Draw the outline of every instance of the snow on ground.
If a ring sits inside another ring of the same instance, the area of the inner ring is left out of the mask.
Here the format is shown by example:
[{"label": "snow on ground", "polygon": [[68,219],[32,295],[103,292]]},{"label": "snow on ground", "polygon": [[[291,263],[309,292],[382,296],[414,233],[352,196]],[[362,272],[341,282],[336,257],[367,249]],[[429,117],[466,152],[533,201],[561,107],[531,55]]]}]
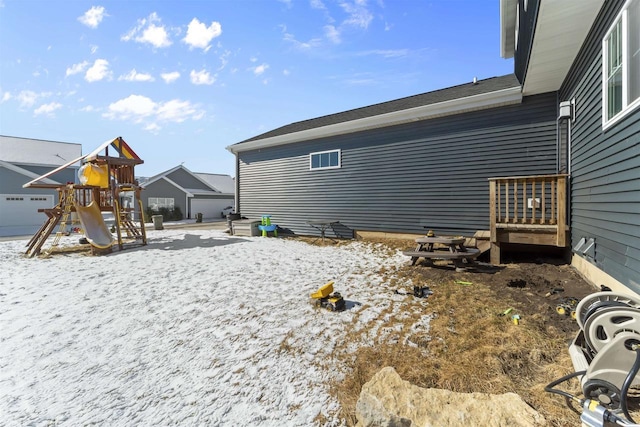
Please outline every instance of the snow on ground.
[{"label": "snow on ground", "polygon": [[[397,327],[381,315],[393,301],[376,270],[406,263],[406,257],[377,250],[375,245],[357,242],[346,245],[320,247],[289,239],[229,236],[216,230],[186,229],[148,232],[149,245],[100,257],[77,252],[54,255],[47,259],[23,258],[26,240],[0,242],[0,416],[6,425],[118,425],[313,426],[321,413],[328,425],[340,425],[337,402],[328,395],[327,383],[341,374],[331,359],[332,350],[345,338],[346,331],[370,328],[373,334],[392,334]],[[348,310],[338,313],[313,308],[308,302],[309,294],[328,281],[335,280],[335,290],[341,292],[347,301]],[[415,327],[428,328],[428,319],[423,316]],[[65,242],[77,242],[77,236],[65,238]]]}]

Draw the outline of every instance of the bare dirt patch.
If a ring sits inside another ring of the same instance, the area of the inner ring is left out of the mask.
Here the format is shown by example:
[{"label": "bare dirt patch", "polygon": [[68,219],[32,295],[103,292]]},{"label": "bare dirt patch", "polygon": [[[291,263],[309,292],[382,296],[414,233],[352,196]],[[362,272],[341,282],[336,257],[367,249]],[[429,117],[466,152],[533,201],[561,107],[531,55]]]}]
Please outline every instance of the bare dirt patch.
[{"label": "bare dirt patch", "polygon": [[[545,417],[552,426],[578,425],[580,415],[560,397],[544,392],[544,386],[556,379],[574,371],[566,347],[579,329],[570,315],[560,315],[556,310],[557,305],[572,298],[578,300],[591,293],[598,291],[581,278],[575,270],[558,259],[529,255],[497,267],[482,263],[459,273],[447,262],[423,263],[411,267],[409,260],[397,269],[378,271],[385,279],[390,293],[405,293],[409,304],[422,304],[424,314],[430,314],[429,328],[422,335],[414,333],[411,343],[401,339],[402,332],[379,338],[373,345],[360,347],[356,352],[338,349],[336,355],[348,368],[349,373],[344,380],[333,385],[333,392],[341,403],[343,416],[351,426],[355,424],[355,407],[362,385],[384,366],[393,366],[403,379],[422,387],[434,387],[460,392],[516,393]],[[412,242],[404,240],[383,240],[389,251],[409,248]],[[425,299],[413,297],[412,286],[429,287],[433,293]],[[564,386],[565,390],[579,395],[579,383],[574,380]],[[361,331],[352,333],[347,341],[362,342]],[[416,323],[413,317],[403,320],[407,326]],[[389,319],[397,322],[403,319]]]}]

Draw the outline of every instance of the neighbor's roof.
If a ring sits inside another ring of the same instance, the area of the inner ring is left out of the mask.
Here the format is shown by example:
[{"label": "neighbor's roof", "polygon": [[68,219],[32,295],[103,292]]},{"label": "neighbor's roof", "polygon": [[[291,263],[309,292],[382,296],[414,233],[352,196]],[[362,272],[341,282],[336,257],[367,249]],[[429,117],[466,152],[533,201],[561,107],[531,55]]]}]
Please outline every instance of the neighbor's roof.
[{"label": "neighbor's roof", "polygon": [[25,165],[50,166],[54,167],[63,165],[71,160],[76,159],[82,155],[82,144],[60,142],[52,141],[0,135],[0,160],[11,163]]},{"label": "neighbor's roof", "polygon": [[[0,167],[3,167],[7,169],[25,176],[25,177],[33,179],[38,177],[38,175],[30,171],[15,165],[11,163],[0,160]],[[54,180],[46,178],[42,181],[47,184],[53,184],[60,185],[60,183]]]},{"label": "neighbor's roof", "polygon": [[199,177],[206,182],[211,187],[217,190],[222,193],[231,194],[235,194],[235,180],[231,176],[222,174],[197,173],[193,173]]},{"label": "neighbor's roof", "polygon": [[[162,179],[168,182],[186,193],[190,196],[196,195],[215,194],[235,194],[235,184],[233,178],[229,175],[198,173],[194,173],[181,164],[168,170],[153,176],[140,185],[146,188],[151,184]],[[172,173],[181,169],[199,181],[206,185],[211,191],[200,189],[188,189],[180,186],[168,177],[172,174]]]},{"label": "neighbor's roof", "polygon": [[235,153],[241,151],[279,145],[317,138],[394,125],[414,121],[505,105],[521,102],[521,92],[519,83],[514,74],[481,80],[408,97],[290,124],[240,142],[226,148]]}]

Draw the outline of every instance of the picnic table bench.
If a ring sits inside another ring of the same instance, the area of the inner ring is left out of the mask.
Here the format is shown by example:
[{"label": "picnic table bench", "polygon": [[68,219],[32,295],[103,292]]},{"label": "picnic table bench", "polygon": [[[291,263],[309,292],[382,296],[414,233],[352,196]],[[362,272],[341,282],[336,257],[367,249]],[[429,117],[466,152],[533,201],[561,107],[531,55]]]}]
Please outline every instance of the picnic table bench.
[{"label": "picnic table bench", "polygon": [[[414,251],[403,251],[403,254],[411,257],[412,265],[416,263],[419,258],[424,258],[428,260],[438,259],[453,260],[457,268],[464,267],[463,263],[471,261],[480,254],[480,250],[476,248],[468,248],[464,246],[465,237],[455,237],[435,236],[433,237],[421,237],[416,239],[417,246]],[[440,247],[434,247],[437,243]]]}]

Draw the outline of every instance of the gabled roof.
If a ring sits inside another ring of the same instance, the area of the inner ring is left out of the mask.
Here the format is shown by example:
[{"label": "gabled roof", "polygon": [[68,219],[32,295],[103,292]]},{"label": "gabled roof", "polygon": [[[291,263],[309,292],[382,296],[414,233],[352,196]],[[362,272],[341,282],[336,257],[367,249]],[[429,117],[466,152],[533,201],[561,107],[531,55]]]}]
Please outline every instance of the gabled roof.
[{"label": "gabled roof", "polygon": [[0,160],[19,165],[30,165],[56,167],[66,163],[81,156],[82,150],[82,144],[60,142],[43,140],[0,135]]},{"label": "gabled roof", "polygon": [[165,177],[175,171],[181,168],[188,172],[188,173],[192,173],[189,170],[181,165],[179,165],[160,173],[148,178],[147,180],[141,183],[141,187],[145,187],[152,183],[157,181]]},{"label": "gabled roof", "polygon": [[[235,185],[232,177],[228,175],[197,173],[192,172],[181,164],[168,170],[153,176],[140,185],[143,187],[147,187],[151,184],[160,180],[165,180],[191,197],[194,195],[219,194],[235,194]],[[204,184],[209,190],[197,189],[190,189],[184,188],[170,179],[170,175],[177,170],[182,170]],[[226,191],[230,188],[228,181],[231,180],[231,191]]]},{"label": "gabled roof", "polygon": [[[17,173],[25,176],[26,177],[31,179],[38,178],[38,175],[30,171],[20,167],[11,163],[0,160],[0,166]],[[61,185],[62,184],[49,178],[45,178],[45,179],[41,181],[47,184]]]},{"label": "gabled roof", "polygon": [[209,186],[215,189],[221,193],[228,194],[235,194],[235,180],[231,176],[223,174],[197,173],[194,174],[198,176],[203,180],[207,182]]},{"label": "gabled roof", "polygon": [[427,119],[521,102],[521,89],[514,74],[490,78],[382,103],[290,124],[265,133],[227,147],[233,153],[260,148],[297,142],[312,139],[395,125],[408,122]]}]

